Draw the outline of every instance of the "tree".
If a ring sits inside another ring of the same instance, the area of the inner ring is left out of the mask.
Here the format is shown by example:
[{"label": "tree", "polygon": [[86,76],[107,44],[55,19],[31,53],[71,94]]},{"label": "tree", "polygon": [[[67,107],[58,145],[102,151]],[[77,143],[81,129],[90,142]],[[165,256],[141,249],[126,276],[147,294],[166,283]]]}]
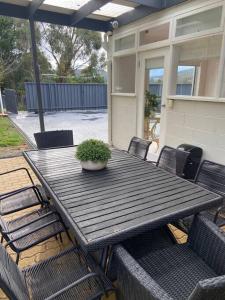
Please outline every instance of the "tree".
[{"label": "tree", "polygon": [[28,47],[28,43],[26,38],[27,30],[26,22],[17,20],[12,18],[4,17],[0,17],[0,50],[1,48],[0,55],[0,84],[2,84],[7,76],[14,71],[20,64],[23,53],[27,51]]},{"label": "tree", "polygon": [[101,34],[97,32],[72,27],[68,27],[57,25],[52,25],[42,24],[41,30],[43,38],[42,45],[48,52],[53,60],[55,61],[56,67],[56,72],[62,82],[63,77],[74,75],[74,71],[81,68],[93,60],[94,54],[101,48],[102,42]]},{"label": "tree", "polygon": [[105,69],[106,65],[106,61],[105,54],[104,52],[99,55],[96,53],[94,53],[91,55],[89,65],[81,71],[81,75],[84,79],[85,82],[89,82],[104,83],[105,80],[101,73]]}]

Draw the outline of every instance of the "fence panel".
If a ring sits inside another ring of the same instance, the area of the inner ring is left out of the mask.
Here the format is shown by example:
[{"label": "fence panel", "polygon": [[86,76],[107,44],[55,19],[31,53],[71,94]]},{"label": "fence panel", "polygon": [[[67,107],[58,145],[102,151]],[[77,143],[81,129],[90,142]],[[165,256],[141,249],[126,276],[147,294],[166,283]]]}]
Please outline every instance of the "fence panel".
[{"label": "fence panel", "polygon": [[[107,84],[73,84],[41,83],[41,87],[43,106],[44,111],[54,111],[77,110],[96,109],[107,108]],[[27,111],[38,111],[37,100],[36,87],[35,83],[27,82],[25,84]]]}]

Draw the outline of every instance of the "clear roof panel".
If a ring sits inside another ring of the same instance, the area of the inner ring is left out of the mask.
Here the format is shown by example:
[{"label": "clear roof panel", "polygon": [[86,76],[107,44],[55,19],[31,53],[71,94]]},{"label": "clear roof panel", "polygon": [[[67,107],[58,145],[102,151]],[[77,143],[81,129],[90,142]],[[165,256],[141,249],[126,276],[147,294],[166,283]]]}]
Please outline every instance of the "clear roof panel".
[{"label": "clear roof panel", "polygon": [[51,5],[52,6],[64,8],[74,10],[78,10],[84,5],[91,0],[45,0],[43,4],[47,5]]},{"label": "clear roof panel", "polygon": [[122,14],[130,11],[134,9],[134,7],[131,7],[119,4],[113,3],[107,3],[107,4],[103,6],[98,10],[92,13],[95,14],[110,17],[115,18],[113,17],[117,17]]}]

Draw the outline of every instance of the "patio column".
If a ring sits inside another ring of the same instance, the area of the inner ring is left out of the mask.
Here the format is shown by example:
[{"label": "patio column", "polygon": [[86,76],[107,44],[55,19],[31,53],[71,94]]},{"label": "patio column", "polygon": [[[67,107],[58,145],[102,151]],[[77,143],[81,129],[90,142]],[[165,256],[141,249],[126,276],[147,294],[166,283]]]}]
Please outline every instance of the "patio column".
[{"label": "patio column", "polygon": [[37,93],[38,107],[38,111],[40,126],[40,131],[43,132],[45,131],[44,119],[43,112],[42,97],[41,93],[40,76],[40,72],[38,63],[37,58],[37,49],[35,33],[35,25],[33,17],[31,16],[29,19],[30,28],[31,40],[32,45],[31,50],[32,48],[33,63],[35,79]]}]

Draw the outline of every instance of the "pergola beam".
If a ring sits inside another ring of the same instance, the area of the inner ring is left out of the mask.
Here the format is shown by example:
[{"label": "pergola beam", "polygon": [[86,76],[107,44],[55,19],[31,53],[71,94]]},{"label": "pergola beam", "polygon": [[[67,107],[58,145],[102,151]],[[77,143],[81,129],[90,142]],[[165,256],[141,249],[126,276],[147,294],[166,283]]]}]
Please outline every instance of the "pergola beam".
[{"label": "pergola beam", "polygon": [[142,5],[137,7],[133,10],[123,14],[116,18],[114,19],[118,21],[118,23],[119,27],[125,25],[126,25],[132,22],[137,21],[137,20],[149,15],[154,12],[158,10],[159,9],[143,6]]},{"label": "pergola beam", "polygon": [[29,6],[29,15],[32,16],[33,16],[42,4],[43,4],[44,0],[33,0]]},{"label": "pergola beam", "polygon": [[[61,13],[54,12],[38,9],[33,16],[34,21],[43,22],[60,25],[67,26],[72,26],[71,23],[70,15]],[[6,3],[0,1],[0,15],[18,18],[25,19],[29,19],[30,16],[29,11],[29,7],[26,7],[18,5]],[[99,20],[91,19],[89,18],[85,18],[73,27],[83,28],[91,30],[106,32],[110,30],[111,30],[111,26],[110,22]]]},{"label": "pergola beam", "polygon": [[103,6],[109,2],[111,1],[109,0],[91,0],[84,5],[77,11],[71,16],[71,25],[74,26],[84,19],[85,18],[91,14],[95,11],[99,9]]},{"label": "pergola beam", "polygon": [[163,4],[163,0],[128,0],[131,2],[141,5],[151,8],[156,9],[162,9]]}]

